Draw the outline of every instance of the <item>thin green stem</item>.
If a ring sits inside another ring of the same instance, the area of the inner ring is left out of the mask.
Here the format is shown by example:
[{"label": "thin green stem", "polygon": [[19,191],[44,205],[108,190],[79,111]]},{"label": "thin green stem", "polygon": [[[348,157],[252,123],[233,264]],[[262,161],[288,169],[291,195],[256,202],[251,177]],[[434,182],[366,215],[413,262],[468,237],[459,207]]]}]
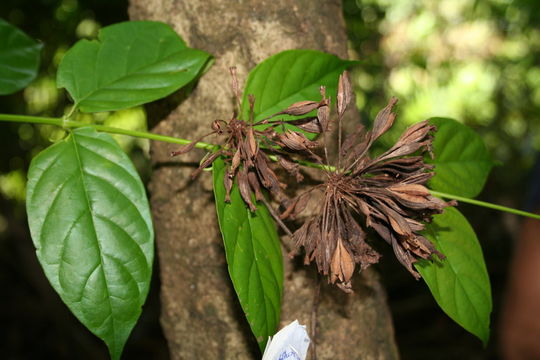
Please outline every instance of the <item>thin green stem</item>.
[{"label": "thin green stem", "polygon": [[[66,128],[92,127],[97,131],[123,135],[147,139],[161,141],[176,144],[185,145],[192,142],[189,140],[146,132],[130,130],[113,127],[102,125],[66,120],[62,118],[41,117],[17,115],[0,114],[0,121],[6,121],[26,123],[44,124],[53,125]],[[195,147],[207,150],[211,150],[215,148],[216,145],[202,142],[198,142]]]},{"label": "thin green stem", "polygon": [[540,215],[520,210],[507,207],[478,200],[468,198],[446,193],[432,190],[430,190],[431,194],[435,196],[444,198],[458,200],[458,201],[475,205],[493,209],[510,213],[514,214],[528,217],[536,219],[540,219]]},{"label": "thin green stem", "polygon": [[[175,144],[184,145],[191,143],[190,140],[151,133],[124,129],[107,126],[67,120],[63,118],[40,117],[21,115],[0,114],[0,121],[6,121],[24,123],[47,124],[67,128],[92,127],[98,131],[135,137],[166,142]],[[462,202],[493,209],[536,219],[540,219],[540,215],[487,202],[477,200],[437,191],[430,190],[432,195],[448,199],[453,199]],[[336,168],[332,166],[314,163],[306,161],[298,161],[299,165],[324,170],[331,172],[336,171]],[[203,142],[197,142],[196,147],[201,149],[210,150],[215,149],[216,145]],[[275,162],[278,158],[270,154],[269,158]]]}]

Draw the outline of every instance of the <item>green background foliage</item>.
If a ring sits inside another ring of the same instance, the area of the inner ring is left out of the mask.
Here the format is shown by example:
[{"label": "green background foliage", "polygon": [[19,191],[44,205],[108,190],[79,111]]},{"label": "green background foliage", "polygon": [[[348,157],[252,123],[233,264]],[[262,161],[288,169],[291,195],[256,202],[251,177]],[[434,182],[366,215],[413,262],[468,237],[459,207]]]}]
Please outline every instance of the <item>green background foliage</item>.
[{"label": "green background foliage", "polygon": [[8,23],[4,20],[0,19],[0,95],[9,94],[20,90],[26,86],[36,77],[39,65],[41,45],[14,26]]}]

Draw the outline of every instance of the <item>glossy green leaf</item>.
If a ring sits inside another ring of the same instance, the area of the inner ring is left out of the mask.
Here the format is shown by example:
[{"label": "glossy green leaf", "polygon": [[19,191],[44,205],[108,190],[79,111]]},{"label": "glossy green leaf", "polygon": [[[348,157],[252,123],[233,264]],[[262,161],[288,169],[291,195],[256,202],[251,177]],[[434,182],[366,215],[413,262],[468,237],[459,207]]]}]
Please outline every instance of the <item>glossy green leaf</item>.
[{"label": "glossy green leaf", "polygon": [[433,144],[435,159],[426,158],[426,162],[434,164],[436,175],[430,180],[429,185],[431,189],[466,197],[476,197],[482,189],[493,165],[491,158],[482,139],[470,128],[452,119],[440,118],[433,118],[428,121],[438,127]]},{"label": "glossy green leaf", "polygon": [[82,128],[75,131],[66,139],[57,143],[38,154],[32,161],[28,174],[27,198],[26,202],[29,225],[39,261],[50,283],[73,313],[90,331],[105,341],[109,349],[112,359],[119,359],[124,345],[139,316],[149,289],[154,251],[152,222],[144,186],[129,158],[108,134],[99,134],[90,128]]},{"label": "glossy green leaf", "polygon": [[200,72],[210,58],[209,54],[188,47],[172,28],[163,23],[146,21],[136,21],[115,24],[101,29],[97,41],[80,40],[64,56],[59,66],[57,77],[57,86],[66,88],[79,108],[85,112],[111,111],[139,105],[167,96],[193,80]]},{"label": "glossy green leaf", "polygon": [[438,250],[446,256],[445,260],[420,261],[416,266],[432,293],[436,301],[445,313],[465,329],[480,338],[486,344],[489,338],[490,315],[492,308],[491,287],[481,248],[474,231],[464,216],[456,208],[446,208],[443,214],[435,215],[432,223],[428,224],[424,234],[434,243]]},{"label": "glossy green leaf", "polygon": [[274,222],[265,206],[257,202],[257,210],[254,214],[246,207],[239,193],[238,186],[234,183],[230,203],[225,203],[225,189],[223,181],[225,165],[222,159],[218,158],[213,165],[214,190],[218,219],[224,243],[229,273],[242,308],[253,332],[262,350],[267,342],[268,337],[274,335],[280,320],[280,312],[283,287],[283,270],[282,257],[279,239]]},{"label": "glossy green leaf", "polygon": [[[244,119],[248,119],[249,109],[248,95],[253,94],[256,100],[254,109],[255,121],[261,120],[286,108],[296,102],[306,100],[320,100],[321,96],[319,91],[321,84],[327,87],[327,95],[332,96],[332,101],[335,100],[339,75],[346,69],[356,63],[355,61],[343,60],[334,55],[313,50],[286,50],[268,58],[256,66],[250,73],[243,93],[242,112]],[[289,118],[287,115],[281,118]]]},{"label": "glossy green leaf", "polygon": [[0,95],[10,94],[22,89],[28,85],[36,76],[38,71],[40,60],[40,53],[43,46],[28,36],[16,27],[0,19]]}]

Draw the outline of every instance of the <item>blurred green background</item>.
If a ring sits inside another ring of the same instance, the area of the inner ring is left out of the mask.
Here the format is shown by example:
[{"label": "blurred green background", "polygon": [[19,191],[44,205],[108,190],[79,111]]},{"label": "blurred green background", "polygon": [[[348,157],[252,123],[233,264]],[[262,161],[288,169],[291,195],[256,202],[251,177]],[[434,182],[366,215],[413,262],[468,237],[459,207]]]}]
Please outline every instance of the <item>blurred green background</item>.
[{"label": "blurred green background", "polygon": [[[344,0],[344,14],[347,24],[352,57],[361,60],[361,65],[352,73],[357,92],[357,104],[364,121],[369,122],[393,94],[400,99],[395,134],[410,124],[434,116],[455,118],[476,130],[483,138],[499,166],[495,167],[480,199],[522,209],[526,198],[529,172],[540,149],[540,5],[537,0],[423,0]],[[54,127],[2,123],[0,134],[3,152],[0,158],[0,279],[5,295],[0,298],[0,320],[7,331],[0,341],[4,359],[57,358],[101,359],[106,357],[105,347],[79,324],[48,285],[37,262],[27,228],[24,209],[25,174],[32,156],[54,141],[63,137],[63,131]],[[440,311],[423,282],[417,282],[387,255],[379,266],[386,285],[393,314],[397,340],[403,359],[497,359],[497,325],[504,289],[508,264],[521,219],[511,215],[461,204],[460,208],[471,221],[483,246],[494,293],[493,337],[487,349]],[[3,0],[0,4],[0,16],[44,44],[39,76],[26,89],[13,95],[0,97],[0,112],[44,116],[60,116],[69,110],[69,98],[55,86],[56,68],[64,52],[80,38],[94,38],[101,27],[127,19],[127,0]],[[154,278],[150,297],[142,317],[125,350],[125,358],[168,358],[166,343],[159,327],[159,279]],[[111,113],[79,116],[78,120],[142,130],[146,129],[146,114],[143,107]],[[148,142],[117,137],[147,181],[149,173]],[[390,142],[392,133],[382,141]]]}]

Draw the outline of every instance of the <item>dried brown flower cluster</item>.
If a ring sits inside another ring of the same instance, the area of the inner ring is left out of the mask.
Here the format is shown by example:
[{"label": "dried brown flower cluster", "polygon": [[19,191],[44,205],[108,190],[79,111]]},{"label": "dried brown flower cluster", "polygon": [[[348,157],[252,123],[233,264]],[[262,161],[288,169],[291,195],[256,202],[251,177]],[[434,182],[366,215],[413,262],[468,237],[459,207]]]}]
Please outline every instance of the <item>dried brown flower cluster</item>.
[{"label": "dried brown flower cluster", "polygon": [[[346,292],[351,292],[351,279],[357,264],[363,269],[378,261],[380,256],[367,242],[366,228],[374,229],[392,247],[397,258],[417,279],[421,276],[414,270],[413,263],[419,258],[428,259],[434,254],[443,257],[427,239],[421,235],[425,223],[431,221],[433,215],[454,204],[433,197],[424,185],[434,174],[430,165],[424,163],[422,153],[426,151],[433,156],[431,151],[432,135],[436,128],[425,121],[409,127],[389,150],[374,158],[370,158],[369,151],[375,141],[393,126],[396,115],[392,111],[398,99],[392,98],[389,103],[377,116],[370,132],[360,126],[342,141],[341,126],[342,118],[353,95],[347,74],[340,75],[337,95],[338,159],[333,171],[329,171],[327,151],[324,146],[324,157],[316,153],[319,143],[308,139],[303,132],[320,134],[328,132],[330,121],[330,99],[325,96],[325,87],[321,87],[322,101],[301,101],[255,124],[253,120],[254,97],[249,95],[250,115],[248,120],[239,119],[237,110],[229,121],[217,120],[212,123],[212,133],[224,136],[220,149],[204,158],[194,176],[220,156],[225,156],[227,167],[223,181],[227,192],[225,201],[230,201],[230,192],[236,179],[242,198],[251,211],[257,210],[252,198],[266,203],[261,188],[267,189],[284,210],[279,217],[269,209],[277,221],[295,241],[294,255],[302,246],[305,250],[305,264],[315,261],[319,271]],[[273,168],[273,160],[300,182],[303,178],[294,157],[306,158],[326,167],[326,182],[312,188],[292,200],[282,192],[286,185],[280,181]],[[293,234],[281,220],[294,218],[304,210],[314,190],[322,191],[324,199],[317,214],[309,217]],[[232,87],[239,110],[240,98],[235,69],[231,67]],[[274,119],[280,115],[304,116],[317,109],[317,116],[287,121]],[[189,152],[202,137],[172,153],[173,156]],[[296,130],[292,130],[284,124],[295,125]]]},{"label": "dried brown flower cluster", "polygon": [[324,96],[324,90],[320,90],[323,96],[321,101],[304,101],[292,104],[286,109],[256,123],[253,120],[253,110],[255,98],[249,95],[250,117],[248,121],[238,118],[240,99],[236,74],[236,70],[233,66],[230,70],[232,78],[232,87],[238,108],[229,121],[221,120],[214,120],[211,132],[171,153],[171,157],[186,153],[193,149],[197,143],[207,136],[214,134],[225,136],[219,150],[208,155],[202,160],[198,169],[191,176],[196,177],[204,168],[208,167],[220,156],[224,156],[227,166],[224,178],[226,193],[225,201],[230,202],[230,194],[235,178],[242,198],[251,211],[256,211],[256,207],[252,200],[252,193],[257,201],[263,201],[262,187],[268,190],[275,200],[286,203],[287,199],[283,192],[286,184],[280,182],[272,167],[270,156],[274,157],[279,165],[289,173],[296,177],[297,181],[302,181],[303,177],[300,172],[298,163],[293,160],[292,156],[299,155],[316,160],[321,160],[312,150],[318,146],[317,142],[310,141],[302,132],[285,129],[285,123],[281,120],[272,120],[278,115],[293,115],[298,116],[305,115],[316,109],[320,115],[316,117],[300,119],[286,122],[306,132],[318,134],[323,131],[319,118],[328,118],[330,100]]},{"label": "dried brown flower cluster", "polygon": [[[366,233],[360,225],[360,218],[365,219],[365,226],[373,229],[387,242],[391,245],[397,258],[417,279],[421,276],[412,267],[417,258],[427,259],[433,254],[443,257],[429,241],[419,233],[425,228],[423,222],[430,222],[433,214],[441,213],[446,206],[453,205],[432,196],[424,185],[434,174],[430,165],[425,164],[421,155],[409,156],[415,153],[427,151],[431,154],[432,133],[436,128],[425,121],[409,127],[393,147],[379,156],[371,158],[367,152],[375,141],[394,124],[395,115],[392,111],[398,99],[392,98],[389,103],[377,116],[372,131],[366,131],[360,126],[339,145],[338,163],[334,172],[327,172],[327,181],[318,187],[324,192],[324,200],[317,214],[309,218],[293,235],[297,251],[300,246],[306,250],[305,263],[315,261],[320,272],[330,277],[329,281],[337,284],[343,291],[350,292],[352,276],[357,263],[363,269],[378,261],[380,256],[366,241]],[[339,124],[352,95],[346,75],[342,75],[339,82],[337,112]],[[307,196],[303,193],[298,199]]]}]

